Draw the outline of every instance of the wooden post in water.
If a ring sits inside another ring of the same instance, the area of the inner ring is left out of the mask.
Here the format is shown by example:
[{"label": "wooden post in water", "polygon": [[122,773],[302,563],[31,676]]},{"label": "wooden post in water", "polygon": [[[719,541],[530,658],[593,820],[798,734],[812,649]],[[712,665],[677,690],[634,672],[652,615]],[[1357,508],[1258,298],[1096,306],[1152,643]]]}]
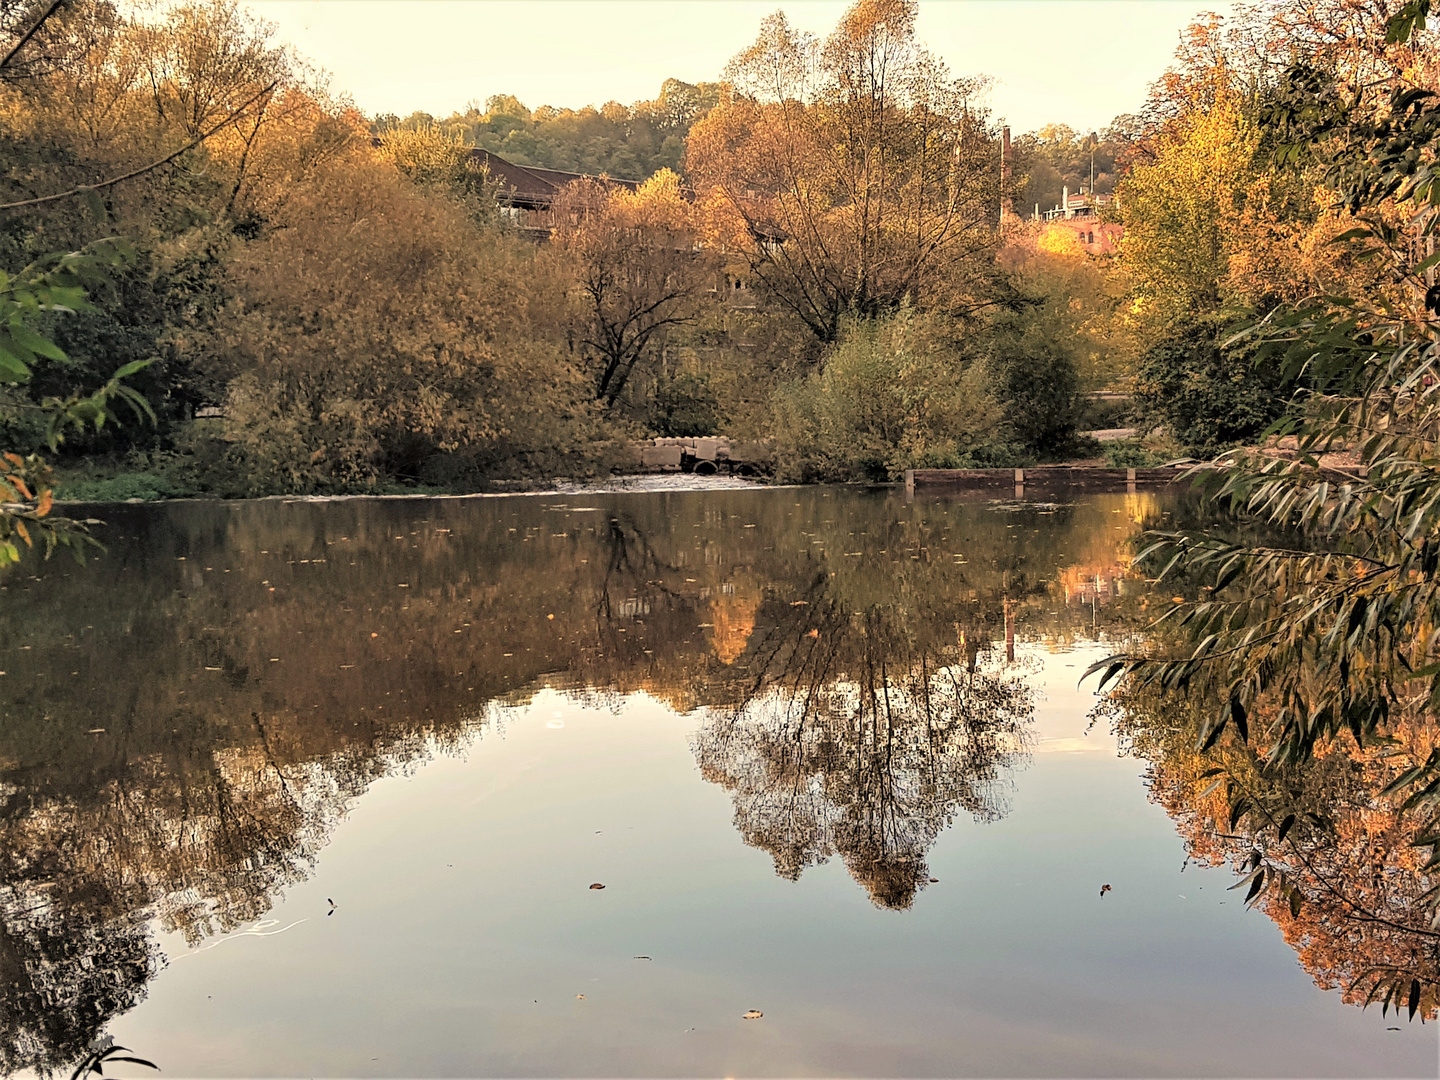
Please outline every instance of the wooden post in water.
[{"label": "wooden post in water", "polygon": [[904,474],[905,480],[905,488],[907,502],[913,500],[915,492],[915,469],[907,469]]},{"label": "wooden post in water", "polygon": [[[1004,598],[1003,603],[1003,611],[1005,642],[1005,654],[1007,663],[1013,663],[1015,658],[1015,617],[1013,603],[1009,598]],[[1017,488],[1023,486],[1017,484]]]},{"label": "wooden post in water", "polygon": [[1136,493],[1136,469],[1132,467],[1127,469],[1127,494],[1132,494]]},{"label": "wooden post in water", "polygon": [[1024,497],[1024,468],[1016,468],[1014,471],[1014,479],[1015,487],[1014,492],[1015,498],[1020,499]]}]

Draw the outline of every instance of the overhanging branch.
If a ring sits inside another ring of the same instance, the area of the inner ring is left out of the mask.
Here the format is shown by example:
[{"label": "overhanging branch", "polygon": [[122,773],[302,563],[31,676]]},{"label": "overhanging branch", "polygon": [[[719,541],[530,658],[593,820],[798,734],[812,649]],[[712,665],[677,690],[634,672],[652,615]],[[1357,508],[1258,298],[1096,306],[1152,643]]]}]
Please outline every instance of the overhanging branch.
[{"label": "overhanging branch", "polygon": [[276,79],[215,125],[162,159],[114,178],[91,185],[80,185],[62,192],[14,202],[0,204],[0,211],[19,209],[48,204],[88,192],[101,190],[138,177],[170,163],[209,138],[243,114],[254,103],[273,91],[278,84]]}]

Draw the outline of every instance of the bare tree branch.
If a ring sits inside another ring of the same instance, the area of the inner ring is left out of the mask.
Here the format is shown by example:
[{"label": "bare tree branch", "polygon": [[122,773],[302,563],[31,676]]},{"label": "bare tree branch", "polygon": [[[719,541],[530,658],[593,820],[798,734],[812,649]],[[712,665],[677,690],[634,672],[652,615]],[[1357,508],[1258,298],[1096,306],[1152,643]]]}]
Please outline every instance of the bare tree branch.
[{"label": "bare tree branch", "polygon": [[62,192],[15,202],[0,204],[0,211],[11,210],[47,204],[88,192],[101,190],[140,176],[162,167],[203,142],[240,117],[254,103],[272,92],[278,84],[278,80],[273,81],[222,120],[164,158],[119,176],[91,185],[80,185]]},{"label": "bare tree branch", "polygon": [[54,15],[66,0],[51,0],[50,4],[31,26],[12,46],[0,61],[0,72],[8,67],[24,47],[47,21]]}]

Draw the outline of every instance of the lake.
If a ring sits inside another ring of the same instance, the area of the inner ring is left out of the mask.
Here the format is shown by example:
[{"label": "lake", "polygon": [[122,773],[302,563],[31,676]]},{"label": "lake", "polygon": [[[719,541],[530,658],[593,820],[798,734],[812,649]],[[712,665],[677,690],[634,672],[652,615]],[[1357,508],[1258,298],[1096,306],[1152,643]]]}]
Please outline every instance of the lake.
[{"label": "lake", "polygon": [[1157,770],[1100,714],[1084,669],[1147,626],[1155,605],[1128,562],[1136,534],[1185,510],[1177,498],[1143,493],[1042,504],[832,487],[465,498],[161,504],[96,508],[108,551],[81,569],[62,556],[0,577],[0,825],[4,856],[0,893],[0,1070],[63,1069],[106,1034],[176,1076],[866,1075],[871,1076],[1434,1076],[1440,1067],[1436,1028],[1345,1003],[1326,959],[1263,908],[1246,909],[1231,865],[1198,860],[1191,816],[1157,793]]}]

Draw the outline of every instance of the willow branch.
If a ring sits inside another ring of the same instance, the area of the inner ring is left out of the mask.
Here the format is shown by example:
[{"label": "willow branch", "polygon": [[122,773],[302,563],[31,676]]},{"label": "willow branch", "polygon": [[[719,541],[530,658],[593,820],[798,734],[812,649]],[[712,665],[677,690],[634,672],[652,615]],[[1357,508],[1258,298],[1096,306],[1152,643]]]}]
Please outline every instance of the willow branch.
[{"label": "willow branch", "polygon": [[31,26],[14,44],[0,61],[0,72],[12,63],[17,55],[39,30],[57,11],[66,0],[52,0],[49,6],[36,20]]},{"label": "willow branch", "polygon": [[143,175],[170,163],[209,138],[243,114],[254,103],[273,91],[278,84],[276,79],[215,125],[162,159],[124,174],[93,185],[80,185],[62,192],[15,202],[0,204],[0,211],[17,209],[47,204],[88,192],[101,190]]}]

